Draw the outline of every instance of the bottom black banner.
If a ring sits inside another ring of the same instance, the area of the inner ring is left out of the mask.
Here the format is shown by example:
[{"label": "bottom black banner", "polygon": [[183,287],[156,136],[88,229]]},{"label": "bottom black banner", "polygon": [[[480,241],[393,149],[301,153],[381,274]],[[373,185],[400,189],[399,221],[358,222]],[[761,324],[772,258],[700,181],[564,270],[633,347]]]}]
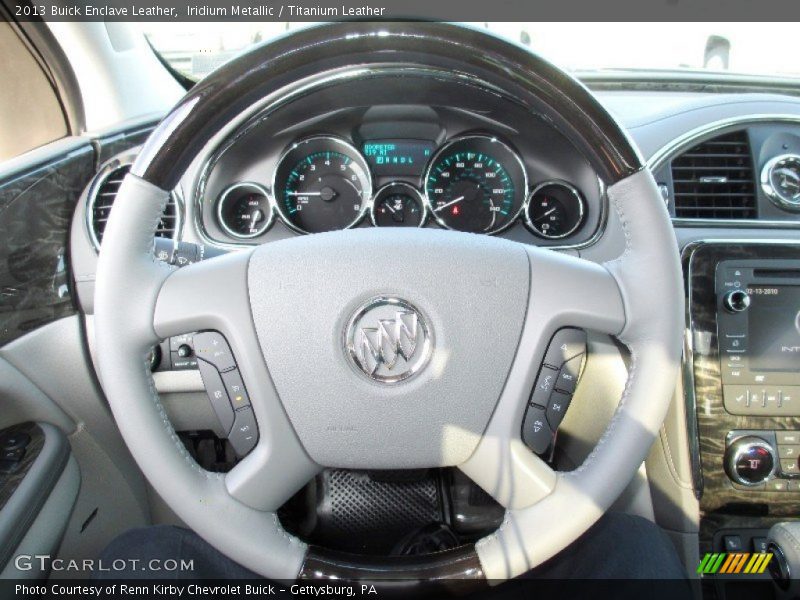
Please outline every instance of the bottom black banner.
[{"label": "bottom black banner", "polygon": [[[145,580],[115,581],[50,580],[45,582],[34,582],[19,580],[0,580],[0,598],[39,598],[70,599],[101,598],[105,600],[178,598],[239,599],[273,598],[278,599],[313,598],[331,599],[346,598],[368,599],[391,598],[433,598],[456,597],[493,600],[537,599],[626,600],[642,599],[651,600],[695,600],[690,582],[670,580],[559,580],[518,579],[506,582],[481,582],[477,588],[474,581],[447,580],[427,583],[421,586],[419,582],[403,581],[383,581],[370,583],[335,581],[276,582],[235,580],[231,581],[199,580],[149,581]],[[742,581],[742,585],[758,585]]]}]

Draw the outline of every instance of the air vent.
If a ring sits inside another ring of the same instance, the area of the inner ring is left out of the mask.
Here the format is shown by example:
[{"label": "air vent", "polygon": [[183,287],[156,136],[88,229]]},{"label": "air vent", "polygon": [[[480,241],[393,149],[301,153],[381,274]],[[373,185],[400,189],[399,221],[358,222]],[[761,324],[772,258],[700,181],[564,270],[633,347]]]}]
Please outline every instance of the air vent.
[{"label": "air vent", "polygon": [[[99,175],[89,196],[90,230],[95,247],[99,248],[102,241],[111,209],[123,179],[130,169],[131,164],[115,167]],[[180,218],[176,196],[172,193],[155,233],[157,237],[174,239],[179,228]]]},{"label": "air vent", "polygon": [[753,219],[757,216],[754,174],[747,131],[741,130],[702,142],[672,160],[673,196],[676,217],[694,219]]}]

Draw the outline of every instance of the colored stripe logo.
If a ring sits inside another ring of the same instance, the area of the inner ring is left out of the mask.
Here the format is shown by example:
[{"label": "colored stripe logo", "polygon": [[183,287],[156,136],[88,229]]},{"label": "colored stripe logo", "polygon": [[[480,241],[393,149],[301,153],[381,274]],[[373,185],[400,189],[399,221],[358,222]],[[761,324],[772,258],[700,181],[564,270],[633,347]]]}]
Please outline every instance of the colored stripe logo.
[{"label": "colored stripe logo", "polygon": [[773,553],[706,553],[697,568],[697,573],[706,575],[715,574],[760,574],[764,573],[773,556]]}]

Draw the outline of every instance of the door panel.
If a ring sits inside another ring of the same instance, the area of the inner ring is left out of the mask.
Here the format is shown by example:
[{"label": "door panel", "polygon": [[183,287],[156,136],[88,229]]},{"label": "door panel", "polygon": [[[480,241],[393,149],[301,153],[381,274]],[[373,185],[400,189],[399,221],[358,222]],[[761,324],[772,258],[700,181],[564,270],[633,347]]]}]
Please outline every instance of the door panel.
[{"label": "door panel", "polygon": [[[67,559],[94,559],[109,541],[128,528],[146,525],[150,517],[144,480],[121,439],[97,380],[89,357],[83,320],[75,301],[68,249],[72,223],[78,203],[85,199],[84,191],[96,173],[99,157],[140,144],[151,128],[141,124],[128,130],[110,132],[98,137],[76,137],[60,140],[0,164],[0,379],[0,429],[32,422],[63,442],[68,458],[59,465],[64,473],[48,478],[49,486],[36,485],[38,466],[20,474],[17,488],[0,498],[6,509],[0,512],[0,577],[42,578],[47,572],[16,569],[12,558],[21,554],[48,554]],[[11,506],[31,508],[23,517],[9,520]],[[88,573],[76,572],[61,576],[85,577]]]},{"label": "door panel", "polygon": [[20,168],[0,176],[0,346],[9,342],[40,326],[75,313],[75,307],[70,289],[67,260],[68,236],[76,203],[94,171],[94,152],[90,142],[83,142],[67,153],[54,157],[46,163]]}]

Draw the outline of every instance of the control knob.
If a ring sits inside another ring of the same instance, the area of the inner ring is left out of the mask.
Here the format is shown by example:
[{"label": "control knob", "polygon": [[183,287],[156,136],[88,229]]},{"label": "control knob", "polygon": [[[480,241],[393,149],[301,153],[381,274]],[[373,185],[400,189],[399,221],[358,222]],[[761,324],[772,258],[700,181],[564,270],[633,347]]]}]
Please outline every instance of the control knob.
[{"label": "control knob", "polygon": [[733,290],[726,294],[723,299],[723,305],[730,313],[737,313],[745,311],[750,307],[750,297],[746,291],[742,290]]},{"label": "control knob", "polygon": [[777,462],[774,449],[764,440],[755,436],[746,436],[736,440],[726,449],[725,458],[725,468],[730,479],[739,484],[746,486],[755,486],[766,482],[772,474]]}]

